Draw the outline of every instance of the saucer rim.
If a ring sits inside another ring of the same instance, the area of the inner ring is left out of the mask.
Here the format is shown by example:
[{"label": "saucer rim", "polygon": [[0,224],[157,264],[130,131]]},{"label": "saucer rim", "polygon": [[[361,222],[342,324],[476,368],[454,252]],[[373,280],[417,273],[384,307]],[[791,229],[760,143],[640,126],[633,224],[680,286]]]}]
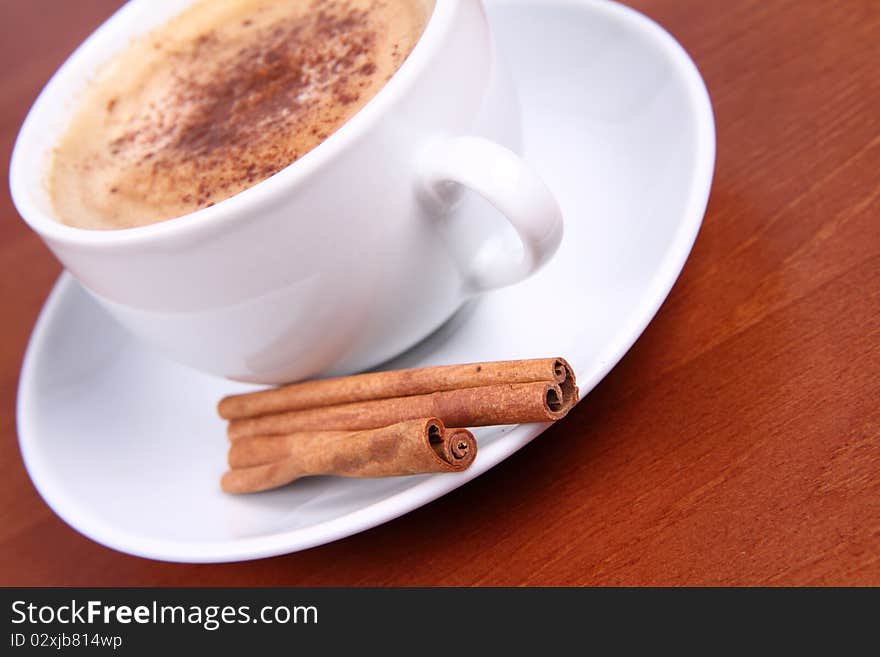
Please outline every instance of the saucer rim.
[{"label": "saucer rim", "polygon": [[[194,563],[230,562],[283,555],[334,541],[360,532],[396,518],[441,497],[505,460],[545,430],[550,424],[528,424],[516,426],[482,449],[471,468],[461,473],[430,476],[415,485],[372,504],[310,526],[259,536],[206,541],[157,539],[118,529],[103,520],[87,508],[68,501],[61,486],[44,473],[47,469],[39,452],[39,435],[34,425],[36,395],[34,391],[37,361],[47,342],[47,336],[67,296],[77,284],[66,270],[60,275],[42,308],[30,337],[21,368],[16,409],[19,444],[25,466],[35,487],[48,506],[66,523],[80,533],[104,546],[133,555],[163,561]],[[604,352],[610,356],[596,363],[592,370],[579,371],[574,363],[579,382],[581,400],[617,364],[652,320],[674,285],[689,255],[703,221],[714,173],[716,144],[713,110],[706,86],[694,62],[675,38],[653,20],[633,9],[607,0],[554,0],[555,7],[573,7],[588,12],[600,12],[653,42],[668,58],[687,91],[687,100],[697,120],[695,159],[685,211],[652,283],[644,292],[644,302],[622,324],[615,344]],[[524,0],[493,0],[492,4],[512,5],[525,4]]]}]

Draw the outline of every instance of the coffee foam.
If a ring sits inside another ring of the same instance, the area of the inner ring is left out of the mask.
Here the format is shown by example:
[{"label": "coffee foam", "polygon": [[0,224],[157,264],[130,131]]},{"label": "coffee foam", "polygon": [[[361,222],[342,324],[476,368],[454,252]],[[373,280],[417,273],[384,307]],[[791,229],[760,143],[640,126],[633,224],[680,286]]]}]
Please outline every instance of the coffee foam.
[{"label": "coffee foam", "polygon": [[323,141],[373,97],[403,62],[424,29],[430,9],[422,1],[343,0],[201,0],[156,31],[135,41],[99,72],[80,101],[69,128],[55,150],[48,183],[56,213],[66,223],[89,229],[115,229],[143,225],[181,216],[219,202],[275,174]]}]

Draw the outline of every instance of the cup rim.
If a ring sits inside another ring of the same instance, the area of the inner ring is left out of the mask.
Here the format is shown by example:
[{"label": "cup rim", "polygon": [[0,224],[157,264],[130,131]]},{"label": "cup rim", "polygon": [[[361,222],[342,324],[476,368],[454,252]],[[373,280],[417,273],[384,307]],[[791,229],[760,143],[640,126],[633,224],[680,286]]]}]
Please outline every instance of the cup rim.
[{"label": "cup rim", "polygon": [[[270,177],[215,204],[177,217],[141,226],[109,230],[86,229],[66,224],[40,208],[33,198],[33,178],[25,162],[27,151],[37,147],[32,143],[42,127],[37,121],[42,108],[57,102],[64,81],[75,76],[81,78],[73,85],[80,90],[96,66],[86,67],[80,63],[101,50],[116,26],[148,0],[133,0],[117,10],[76,47],[45,85],[31,107],[18,132],[10,161],[9,183],[12,200],[22,219],[39,235],[55,243],[104,248],[190,236],[196,232],[243,220],[249,208],[270,200],[277,190],[299,185],[320,171],[380,121],[388,108],[392,106],[410,89],[436,53],[442,36],[454,23],[453,18],[459,0],[435,0],[422,34],[401,66],[368,102],[329,136],[301,157]],[[114,56],[118,50],[99,58],[99,66]],[[159,26],[176,14],[171,13]]]}]

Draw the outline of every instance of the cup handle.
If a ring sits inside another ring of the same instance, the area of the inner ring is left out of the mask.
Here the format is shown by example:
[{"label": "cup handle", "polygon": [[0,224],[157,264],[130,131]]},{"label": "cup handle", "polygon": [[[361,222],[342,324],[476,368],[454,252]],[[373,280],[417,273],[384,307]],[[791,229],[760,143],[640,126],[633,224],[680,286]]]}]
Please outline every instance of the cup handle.
[{"label": "cup handle", "polygon": [[563,223],[560,208],[552,193],[534,170],[512,151],[484,138],[464,136],[436,140],[425,149],[421,163],[423,189],[429,200],[441,207],[450,207],[460,195],[461,185],[475,191],[504,215],[516,231],[522,244],[523,254],[519,260],[503,256],[479,257],[472,263],[466,276],[467,292],[476,293],[516,283],[534,273],[555,253],[562,239]]}]

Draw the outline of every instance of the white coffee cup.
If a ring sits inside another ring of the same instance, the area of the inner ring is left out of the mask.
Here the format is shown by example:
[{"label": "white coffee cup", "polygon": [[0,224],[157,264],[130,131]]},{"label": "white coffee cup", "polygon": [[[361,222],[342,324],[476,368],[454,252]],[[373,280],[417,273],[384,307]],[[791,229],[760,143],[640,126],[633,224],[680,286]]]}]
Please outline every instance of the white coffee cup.
[{"label": "white coffee cup", "polygon": [[[378,364],[426,337],[473,295],[526,278],[553,255],[562,237],[562,218],[554,197],[530,166],[514,154],[519,142],[519,119],[514,91],[495,50],[480,0],[438,0],[421,39],[398,72],[362,110],[317,147],[274,176],[218,204],[172,220],[136,228],[111,231],[85,230],[62,224],[54,217],[45,181],[52,150],[92,73],[135,36],[154,28],[186,7],[188,0],[132,0],[100,27],[61,67],[35,102],[18,136],[11,163],[10,184],[16,208],[69,271],[121,324],[172,358],[203,371],[244,381],[279,383],[317,375],[352,372]],[[499,249],[507,225],[490,206],[507,218],[522,246],[518,251]],[[483,197],[476,203],[466,188]]]}]

